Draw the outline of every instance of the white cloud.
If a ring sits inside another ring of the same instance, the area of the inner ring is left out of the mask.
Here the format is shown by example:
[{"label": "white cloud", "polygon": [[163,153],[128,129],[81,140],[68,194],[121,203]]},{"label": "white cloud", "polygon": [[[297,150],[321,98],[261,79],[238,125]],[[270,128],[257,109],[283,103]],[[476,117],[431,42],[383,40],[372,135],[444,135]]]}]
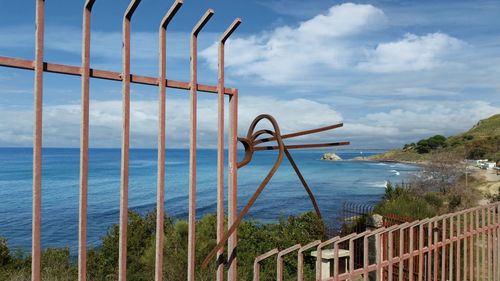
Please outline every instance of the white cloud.
[{"label": "white cloud", "polygon": [[385,43],[381,43],[372,51],[368,51],[368,60],[359,64],[358,68],[362,70],[381,73],[387,73],[409,71],[420,71],[433,69],[445,63],[444,58],[451,53],[460,49],[465,44],[460,40],[443,33],[438,32],[420,36],[408,33],[401,39],[397,41]]},{"label": "white cloud", "polygon": [[[338,122],[342,119],[341,115],[329,106],[305,99],[281,100],[269,97],[241,98],[239,109],[239,135],[244,135],[252,120],[258,115],[264,113],[270,113],[276,117],[283,133],[291,132],[334,123]],[[67,105],[45,106],[43,116],[43,141],[46,146],[79,147],[80,111],[80,104],[69,104]],[[121,133],[121,101],[117,100],[102,101],[92,100],[90,104],[90,145],[97,147],[116,147],[120,145]],[[156,101],[131,101],[131,145],[137,147],[156,147],[158,105]],[[0,123],[0,146],[29,146],[32,142],[32,128],[33,114],[31,110],[5,107],[0,107],[0,120],[12,120]],[[170,147],[186,147],[189,142],[189,104],[187,99],[168,99],[167,104],[167,142]],[[198,104],[198,142],[200,147],[212,147],[216,146],[217,126],[217,102],[213,99],[199,99]],[[10,116],[16,116],[15,120]]]},{"label": "white cloud", "polygon": [[449,136],[460,133],[469,129],[480,120],[491,116],[500,113],[500,107],[486,102],[478,101],[470,102],[418,102],[411,105],[407,104],[404,108],[392,109],[391,110],[368,114],[363,117],[356,120],[347,120],[344,129],[339,131],[340,135],[348,138],[353,141],[354,145],[364,146],[367,145],[374,149],[378,146],[384,148],[398,146],[404,143],[417,141],[422,138],[438,134]]},{"label": "white cloud", "polygon": [[[349,37],[383,26],[387,22],[384,13],[379,9],[371,5],[362,5],[348,3],[337,5],[330,8],[327,13],[318,15],[309,20],[302,22],[297,27],[283,26],[268,32],[232,40],[228,49],[226,63],[231,72],[238,75],[249,75],[256,76],[267,82],[282,84],[287,83],[292,83],[300,79],[302,75],[309,75],[325,67],[329,69],[341,67],[351,60],[350,56],[352,52],[351,48],[346,42]],[[212,68],[217,68],[217,47],[215,43],[209,48],[202,51],[201,56],[207,60]]]},{"label": "white cloud", "polygon": [[[52,61],[56,58],[60,58],[62,53],[73,55],[75,60],[79,61],[81,54],[81,28],[68,25],[61,26],[49,25],[45,27],[45,49],[53,52],[46,52],[46,59]],[[112,66],[120,67],[122,56],[122,35],[121,31],[108,31],[92,30],[91,35],[91,60],[107,67]],[[157,67],[158,49],[158,32],[131,32],[131,56],[132,62],[137,61],[141,62],[141,66],[145,65],[149,66],[156,71]],[[19,50],[34,49],[35,44],[33,35],[35,31],[34,26],[21,25],[16,26],[6,26],[0,28],[0,37],[5,38],[9,38],[9,40],[0,40],[0,49],[17,49]],[[168,50],[167,55],[169,59],[189,59],[189,39],[190,34],[186,32],[169,31],[167,35],[167,46]],[[208,45],[221,34],[210,32],[204,32],[199,44],[203,47]]]},{"label": "white cloud", "polygon": [[[450,135],[462,132],[470,128],[479,120],[500,112],[500,107],[484,102],[442,102],[438,104],[430,102],[420,102],[410,106],[367,114],[360,118],[347,119],[329,105],[305,99],[282,100],[271,97],[249,97],[240,99],[239,114],[239,135],[244,136],[249,125],[256,116],[263,113],[269,113],[277,119],[283,134],[329,125],[344,121],[344,127],[333,131],[303,137],[299,143],[346,140],[351,141],[353,147],[388,148],[437,134]],[[44,146],[54,146],[79,147],[80,105],[76,104],[68,105],[48,106],[44,107]],[[92,100],[91,104],[90,121],[91,128],[90,135],[92,147],[119,147],[121,136],[121,101],[117,100],[100,101]],[[157,101],[132,101],[131,106],[131,147],[156,147],[157,123]],[[16,108],[0,107],[0,120],[11,120],[0,124],[0,146],[30,146],[32,142],[32,111]],[[169,99],[167,103],[167,147],[187,147],[189,142],[189,104],[187,99]],[[198,143],[199,147],[215,147],[217,132],[217,106],[214,99],[200,99],[198,105]]]}]

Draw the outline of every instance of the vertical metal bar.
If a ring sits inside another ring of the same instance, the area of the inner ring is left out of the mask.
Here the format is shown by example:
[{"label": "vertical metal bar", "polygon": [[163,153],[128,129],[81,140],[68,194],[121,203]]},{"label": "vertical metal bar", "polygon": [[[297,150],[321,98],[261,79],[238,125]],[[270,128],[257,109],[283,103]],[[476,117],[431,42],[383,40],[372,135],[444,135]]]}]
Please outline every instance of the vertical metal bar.
[{"label": "vertical metal bar", "polygon": [[496,258],[497,254],[496,247],[496,220],[495,209],[491,208],[489,213],[492,213],[491,227],[492,242],[491,246],[492,258],[492,280],[495,281],[497,280],[496,274],[497,266]]},{"label": "vertical metal bar", "polygon": [[163,253],[164,231],[164,199],[165,177],[165,147],[166,103],[166,31],[169,23],[183,4],[183,0],[176,0],[162,19],[159,30],[159,86],[158,135],[158,146],[157,187],[157,195],[156,234],[155,257],[155,281],[161,281],[163,277]]},{"label": "vertical metal bar", "polygon": [[283,281],[283,259],[282,254],[281,256],[279,252],[278,254],[277,259],[277,269],[276,267],[277,279],[275,280],[279,281]]},{"label": "vertical metal bar", "polygon": [[[228,225],[233,225],[237,217],[237,147],[238,109],[238,93],[237,89],[229,99],[229,127],[228,166]],[[237,258],[236,254],[237,240],[237,230],[235,230],[229,238],[228,241],[228,281],[237,281]]]},{"label": "vertical metal bar", "polygon": [[88,183],[88,165],[89,121],[89,91],[90,69],[90,35],[91,11],[95,0],[86,0],[83,11],[82,36],[82,60],[81,87],[82,91],[81,110],[81,115],[80,150],[80,186],[79,209],[79,233],[78,256],[78,281],[86,281],[87,238],[87,205]]},{"label": "vertical metal bar", "polygon": [[454,268],[453,256],[454,250],[454,243],[452,239],[454,236],[454,221],[455,215],[451,215],[453,216],[450,216],[450,225],[449,236],[450,240],[449,253],[449,280],[453,280]]},{"label": "vertical metal bar", "polygon": [[279,252],[277,256],[277,281],[283,281],[283,268],[284,256],[295,251],[299,250],[301,247],[300,243],[290,247],[286,249]]},{"label": "vertical metal bar", "polygon": [[[481,273],[482,271],[482,279],[484,280],[486,276],[486,267],[487,269],[486,260],[486,251],[487,245],[486,234],[483,230],[482,234],[480,235],[482,236],[481,243],[482,252],[481,254],[482,268]],[[485,226],[486,227],[487,227],[486,220],[485,209],[484,206],[481,210],[481,224],[484,231]]]},{"label": "vertical metal bar", "polygon": [[409,264],[409,281],[414,281],[413,270],[414,272],[414,257],[413,253],[414,249],[414,232],[415,226],[413,226],[410,228],[409,239],[410,239],[409,244],[409,251],[410,255]]},{"label": "vertical metal bar", "polygon": [[461,271],[462,267],[461,256],[462,253],[461,246],[462,239],[459,237],[461,237],[462,227],[462,221],[461,214],[460,212],[457,216],[457,221],[456,219],[457,224],[456,228],[457,230],[457,234],[456,234],[458,238],[457,240],[456,259],[456,279],[459,280],[461,279]]},{"label": "vertical metal bar", "polygon": [[499,237],[500,237],[498,231],[499,216],[498,209],[498,205],[495,205],[493,211],[495,226],[495,231],[496,239],[495,237],[496,245],[496,246],[494,250],[496,255],[496,257],[494,265],[493,265],[495,269],[495,278],[496,280],[500,280],[500,277],[498,276],[500,271],[498,268],[499,259],[500,259],[498,255],[500,250],[498,249],[500,244],[500,241],[498,241]]},{"label": "vertical metal bar", "polygon": [[122,135],[121,158],[121,170],[120,203],[119,243],[119,281],[126,281],[127,259],[127,236],[128,214],[128,187],[129,157],[130,113],[130,22],[133,14],[141,1],[142,0],[132,0],[126,10],[123,19],[123,57],[122,68],[123,66],[122,89]]},{"label": "vertical metal bar", "polygon": [[391,281],[393,280],[393,264],[392,260],[394,255],[394,234],[392,231],[388,233],[388,280]]},{"label": "vertical metal bar", "polygon": [[432,234],[433,226],[434,222],[432,221],[428,223],[427,236],[427,246],[428,250],[427,255],[427,279],[425,280],[431,281],[432,279],[432,248],[433,244],[432,239]]},{"label": "vertical metal bar", "polygon": [[255,258],[254,263],[254,265],[253,270],[254,268],[253,277],[253,281],[259,281],[260,279],[260,263],[261,261],[270,257],[274,255],[279,253],[279,250],[275,248]]},{"label": "vertical metal bar", "polygon": [[317,240],[315,241],[310,243],[300,248],[298,252],[297,271],[298,269],[297,276],[297,280],[299,281],[303,281],[304,279],[304,271],[303,273],[304,268],[303,263],[304,265],[304,251],[306,251],[313,247],[314,247],[320,244],[321,242],[321,240]]},{"label": "vertical metal bar", "polygon": [[464,259],[463,257],[464,263],[463,269],[464,273],[464,279],[467,278],[468,274],[469,265],[468,260],[468,249],[467,245],[469,241],[467,237],[467,232],[468,234],[467,227],[467,213],[465,213],[463,214],[464,218],[463,222],[464,230],[464,240],[463,238],[464,244]]},{"label": "vertical metal bar", "polygon": [[468,245],[469,251],[469,273],[468,280],[473,281],[474,279],[474,256],[475,258],[474,251],[474,240],[475,236],[474,231],[475,231],[474,226],[474,211],[472,210],[467,211],[469,219],[468,218],[469,226],[469,241]]},{"label": "vertical metal bar", "polygon": [[381,266],[383,259],[382,254],[382,250],[380,238],[381,233],[377,233],[375,236],[375,244],[376,254],[375,252],[376,258],[376,280],[382,280],[382,277],[381,272],[382,274]]},{"label": "vertical metal bar", "polygon": [[254,261],[253,272],[253,281],[260,281],[260,263],[256,261]]},{"label": "vertical metal bar", "polygon": [[500,257],[498,256],[500,251],[499,246],[500,248],[500,242],[498,239],[500,238],[499,233],[499,228],[498,228],[500,220],[499,222],[499,218],[500,219],[498,210],[499,212],[498,204],[496,204],[493,210],[493,212],[495,219],[495,228],[496,240],[496,246],[494,250],[496,255],[496,259],[494,265],[496,273],[495,276],[496,280],[500,280],[500,276],[498,276],[500,272],[500,270],[498,268],[500,260]]},{"label": "vertical metal bar", "polygon": [[369,247],[368,235],[366,235],[363,239],[363,279],[364,281],[368,281],[369,279],[368,280],[369,271],[368,273],[369,257],[368,255]]},{"label": "vertical metal bar", "polygon": [[443,245],[441,253],[441,280],[446,280],[446,248],[447,250],[446,238],[447,218],[445,218],[443,219],[442,228],[442,233],[441,240],[443,244]]},{"label": "vertical metal bar", "polygon": [[326,246],[336,242],[336,241],[340,239],[339,235],[328,240],[321,243],[317,246],[316,255],[316,280],[322,280],[323,276],[322,275],[322,249]]},{"label": "vertical metal bar", "polygon": [[493,249],[492,246],[492,239],[491,234],[492,234],[490,226],[492,225],[491,215],[491,211],[489,207],[486,209],[487,213],[487,223],[488,221],[487,228],[487,261],[488,259],[487,266],[487,280],[492,280],[491,276],[492,262],[492,257],[491,253]]},{"label": "vertical metal bar", "polygon": [[404,241],[406,241],[405,236],[405,230],[408,228],[401,228],[399,234],[399,257],[400,259],[398,265],[398,279],[399,281],[403,281],[403,270],[405,262],[403,258],[404,252]]},{"label": "vertical metal bar", "polygon": [[[219,42],[218,55],[218,126],[217,149],[217,243],[220,242],[224,234],[224,210],[225,212],[224,203],[224,102],[225,82],[224,75],[225,43],[242,21],[238,18],[233,21],[233,22],[223,34]],[[217,264],[216,281],[224,281],[224,263],[223,258],[224,248],[222,248],[217,252],[217,256],[216,260]]]},{"label": "vertical metal bar", "polygon": [[[480,239],[481,234],[480,233],[476,233],[475,238],[475,266],[476,280],[480,281],[480,242],[481,244]],[[475,209],[475,229],[476,231],[480,231],[480,230],[479,209]]]},{"label": "vertical metal bar", "polygon": [[421,224],[419,227],[419,248],[418,271],[418,281],[422,281],[423,279],[424,258],[423,250],[424,238],[424,229],[423,225],[425,224]]},{"label": "vertical metal bar", "polygon": [[339,255],[339,250],[340,252],[339,244],[348,241],[352,238],[356,236],[356,233],[352,233],[339,239],[334,242],[334,273],[333,278],[334,276],[335,280],[340,280],[339,277],[340,273],[339,266],[340,268]]},{"label": "vertical metal bar", "polygon": [[438,232],[439,222],[437,219],[434,223],[434,227],[433,231],[434,235],[433,234],[434,251],[433,270],[433,279],[434,281],[438,281],[438,273],[439,255],[438,240]]},{"label": "vertical metal bar", "polygon": [[492,242],[491,246],[492,258],[492,276],[491,280],[496,281],[496,250],[495,252],[496,246],[496,232],[494,226],[496,223],[495,215],[494,213],[494,209],[492,208],[491,207],[490,211],[492,214],[491,228]]},{"label": "vertical metal bar", "polygon": [[196,219],[196,166],[197,122],[197,40],[198,34],[214,13],[212,9],[209,8],[192,30],[191,35],[191,60],[190,67],[191,73],[190,96],[190,145],[189,168],[189,209],[188,232],[188,281],[195,281],[195,253],[196,233],[195,229]]},{"label": "vertical metal bar", "polygon": [[41,198],[42,154],[42,123],[43,101],[43,75],[44,43],[44,0],[36,0],[36,34],[35,57],[35,74],[34,89],[35,93],[34,102],[34,125],[33,170],[33,177],[32,228],[32,281],[39,281],[41,278],[41,241],[40,237],[41,217]]}]

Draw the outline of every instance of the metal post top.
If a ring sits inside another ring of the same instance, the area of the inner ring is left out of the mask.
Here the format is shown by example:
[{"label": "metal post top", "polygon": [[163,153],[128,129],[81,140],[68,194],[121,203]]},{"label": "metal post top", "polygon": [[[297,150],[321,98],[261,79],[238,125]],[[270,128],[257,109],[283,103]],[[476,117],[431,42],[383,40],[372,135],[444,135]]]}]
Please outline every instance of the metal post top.
[{"label": "metal post top", "polygon": [[206,24],[214,14],[214,10],[210,8],[209,8],[198,22],[194,27],[191,33],[193,37],[194,36],[197,36],[201,30]]},{"label": "metal post top", "polygon": [[241,18],[237,17],[232,23],[226,30],[221,37],[220,41],[223,45],[227,40],[241,23]]},{"label": "metal post top", "polygon": [[129,20],[130,20],[133,14],[137,8],[141,1],[142,0],[131,0],[131,1],[125,12],[124,17],[124,19]]},{"label": "metal post top", "polygon": [[85,4],[84,5],[85,9],[90,10],[91,10],[96,0],[86,0]]},{"label": "metal post top", "polygon": [[183,4],[183,0],[176,0],[172,5],[165,15],[160,24],[161,28],[166,29],[166,28],[172,19]]}]

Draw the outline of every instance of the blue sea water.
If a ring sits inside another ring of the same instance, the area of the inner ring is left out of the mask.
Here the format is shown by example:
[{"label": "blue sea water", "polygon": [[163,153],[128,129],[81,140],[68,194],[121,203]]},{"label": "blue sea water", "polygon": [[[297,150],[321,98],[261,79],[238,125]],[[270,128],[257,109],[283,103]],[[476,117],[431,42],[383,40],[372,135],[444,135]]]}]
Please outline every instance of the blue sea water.
[{"label": "blue sea water", "polygon": [[[324,151],[318,150],[297,150],[291,152],[314,193],[321,211],[328,224],[333,225],[338,223],[343,202],[371,203],[380,199],[387,181],[399,183],[418,170],[418,167],[403,164],[349,161],[353,157],[360,156],[360,151],[335,151],[344,161],[319,161]],[[42,205],[42,248],[68,246],[75,252],[78,240],[79,162],[79,149],[45,148],[43,152]],[[32,179],[32,148],[0,148],[0,236],[7,238],[10,247],[28,250],[31,245]],[[120,149],[90,149],[89,156],[88,227],[88,241],[90,246],[97,246],[111,225],[119,222]],[[275,221],[281,217],[314,210],[307,195],[289,163],[285,157],[282,165],[251,209],[247,217],[264,223]],[[153,149],[131,149],[130,157],[129,208],[143,214],[155,208],[156,188],[157,151]],[[166,151],[166,179],[165,208],[168,215],[178,218],[188,218],[188,150],[172,149]],[[197,171],[197,217],[216,211],[216,150],[198,150]],[[263,151],[255,154],[251,163],[238,171],[238,207],[242,208],[253,193],[276,159],[276,151]],[[363,151],[363,156],[381,153],[373,151]]]}]

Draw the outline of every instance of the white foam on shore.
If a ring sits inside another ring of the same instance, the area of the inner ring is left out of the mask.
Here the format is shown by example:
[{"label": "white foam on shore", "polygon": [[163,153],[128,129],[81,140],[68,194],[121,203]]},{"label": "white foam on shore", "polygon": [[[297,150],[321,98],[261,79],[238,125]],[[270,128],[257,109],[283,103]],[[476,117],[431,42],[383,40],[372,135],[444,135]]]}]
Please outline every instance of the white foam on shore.
[{"label": "white foam on shore", "polygon": [[396,170],[390,170],[390,173],[391,171],[394,175],[399,176],[400,174],[400,172]]},{"label": "white foam on shore", "polygon": [[389,181],[384,181],[380,182],[375,182],[369,183],[370,187],[385,188],[387,188],[388,182]]}]

